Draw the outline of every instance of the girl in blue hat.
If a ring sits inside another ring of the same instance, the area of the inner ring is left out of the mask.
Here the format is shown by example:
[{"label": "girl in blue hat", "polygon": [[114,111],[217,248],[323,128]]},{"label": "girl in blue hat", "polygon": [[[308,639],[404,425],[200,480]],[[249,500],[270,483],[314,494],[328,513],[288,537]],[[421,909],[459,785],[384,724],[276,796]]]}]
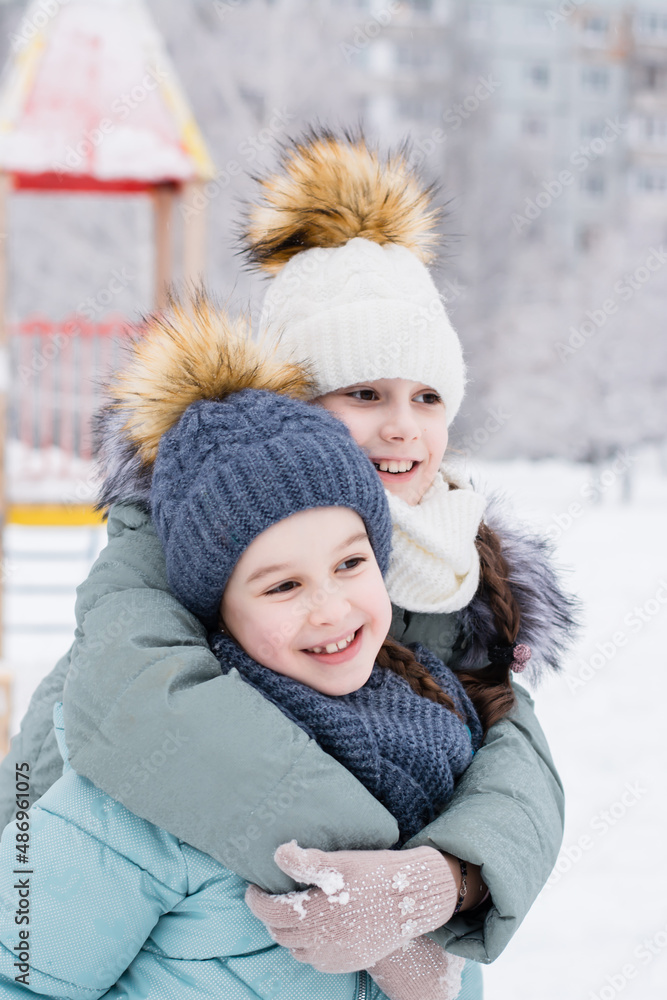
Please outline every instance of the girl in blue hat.
[{"label": "girl in blue hat", "polygon": [[[462,963],[424,935],[482,902],[486,888],[479,878],[456,871],[436,847],[408,843],[441,812],[481,742],[483,729],[473,704],[453,672],[422,646],[402,647],[386,638],[393,611],[383,580],[389,561],[392,527],[384,490],[371,462],[356,445],[344,424],[324,409],[253,387],[227,396],[214,379],[205,387],[200,363],[184,349],[182,338],[176,350],[164,350],[151,397],[159,403],[162,431],[152,477],[150,510],[165,554],[169,584],[183,605],[212,630],[211,642],[225,674],[238,677],[253,698],[269,702],[269,742],[276,757],[289,761],[284,735],[287,719],[297,726],[301,753],[313,743],[357,779],[364,792],[355,794],[355,816],[333,854],[292,841],[275,852],[278,868],[308,889],[279,897],[280,918],[273,920],[274,898],[253,886],[244,894],[254,916],[245,909],[243,880],[217,862],[127,810],[69,768],[42,799],[6,828],[0,847],[0,966],[4,996],[20,996],[28,990],[54,997],[106,996],[131,999],[205,994],[243,998],[271,995],[451,1000],[459,994]],[[230,340],[226,345],[227,379],[236,384],[293,387],[294,372],[267,358],[262,368],[250,343]],[[326,778],[316,756],[302,775],[311,788]],[[59,707],[56,713],[59,744],[67,761]],[[180,370],[196,376],[184,392]],[[143,347],[154,351],[160,338],[153,335]],[[153,441],[154,427],[144,425],[145,442]],[[207,398],[191,402],[193,385]],[[16,857],[19,829],[24,860]]]}]

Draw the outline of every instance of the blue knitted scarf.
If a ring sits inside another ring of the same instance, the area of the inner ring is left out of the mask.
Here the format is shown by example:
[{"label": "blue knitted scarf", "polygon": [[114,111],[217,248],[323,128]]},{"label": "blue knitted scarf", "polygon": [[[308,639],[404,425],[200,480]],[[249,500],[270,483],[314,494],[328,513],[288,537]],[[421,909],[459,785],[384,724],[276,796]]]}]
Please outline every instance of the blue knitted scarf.
[{"label": "blue knitted scarf", "polygon": [[415,693],[406,681],[389,669],[375,665],[367,683],[357,691],[338,697],[325,695],[297,681],[268,669],[250,658],[228,635],[218,634],[210,642],[225,674],[235,667],[245,681],[258,690],[358,779],[394,816],[400,828],[400,846],[434,819],[452,796],[455,782],[467,767],[482,741],[482,728],[472,703],[454,673],[420,643],[409,647],[452,699],[463,720],[444,707]]}]

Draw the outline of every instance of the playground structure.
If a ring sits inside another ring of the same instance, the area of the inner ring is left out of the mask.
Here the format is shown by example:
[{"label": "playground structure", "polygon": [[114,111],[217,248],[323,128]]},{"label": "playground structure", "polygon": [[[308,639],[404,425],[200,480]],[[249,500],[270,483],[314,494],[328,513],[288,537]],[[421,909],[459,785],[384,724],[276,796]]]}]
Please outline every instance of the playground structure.
[{"label": "playground structure", "polygon": [[[13,47],[0,89],[0,289],[0,364],[5,375],[0,381],[0,516],[7,521],[7,493],[4,471],[8,437],[24,482],[34,484],[33,498],[39,498],[39,483],[47,479],[71,481],[73,468],[92,460],[90,419],[97,405],[96,376],[114,365],[130,330],[123,317],[108,317],[95,324],[78,315],[57,323],[37,315],[7,323],[7,254],[11,248],[11,233],[7,233],[7,199],[24,191],[54,196],[64,194],[150,197],[154,213],[154,306],[163,307],[173,272],[174,212],[179,200],[189,208],[183,212],[183,279],[200,281],[205,271],[205,183],[216,175],[214,167],[158,31],[142,0],[71,0],[47,15],[42,0],[34,0],[25,11],[21,42]],[[10,688],[0,680],[0,753],[11,705]],[[65,497],[65,508],[92,503],[85,495]],[[40,499],[62,500],[62,490]],[[2,640],[2,602],[0,594],[0,644]]]},{"label": "playground structure", "polygon": [[[30,317],[19,323],[8,324],[9,369],[15,374],[9,391],[8,434],[11,449],[10,468],[15,481],[10,492],[10,521],[15,505],[33,503],[90,504],[93,498],[84,490],[75,491],[67,484],[80,477],[82,468],[93,459],[91,419],[100,404],[100,376],[119,367],[122,362],[123,349],[134,332],[122,316],[110,316],[102,322],[94,323],[77,316],[55,324],[42,317]],[[62,483],[62,488],[54,492],[53,483]]]}]

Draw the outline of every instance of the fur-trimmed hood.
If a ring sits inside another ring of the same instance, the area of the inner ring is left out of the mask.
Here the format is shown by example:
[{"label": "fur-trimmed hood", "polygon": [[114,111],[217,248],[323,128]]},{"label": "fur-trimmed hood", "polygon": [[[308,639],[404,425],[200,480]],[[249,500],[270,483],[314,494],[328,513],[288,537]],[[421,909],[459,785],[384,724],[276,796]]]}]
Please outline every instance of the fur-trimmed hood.
[{"label": "fur-trimmed hood", "polygon": [[[174,301],[165,315],[147,320],[144,335],[133,344],[126,366],[107,386],[105,403],[95,419],[96,450],[102,486],[98,506],[102,510],[117,502],[133,503],[149,513],[152,469],[160,438],[195,399],[215,399],[246,388],[266,389],[304,399],[313,393],[307,366],[276,360],[272,351],[251,341],[249,326],[245,319],[233,320],[199,294],[188,308]],[[484,521],[498,534],[510,570],[509,581],[520,608],[521,626],[517,641],[530,645],[533,654],[526,674],[533,683],[548,668],[556,671],[579,626],[579,601],[563,589],[553,562],[549,541],[513,521],[508,499],[494,493],[489,499]],[[467,645],[461,668],[470,669],[485,661],[487,648],[496,638],[493,613],[481,587],[469,605],[457,613]]]},{"label": "fur-trimmed hood", "polygon": [[[579,632],[581,615],[581,602],[563,588],[554,560],[553,545],[542,535],[519,523],[512,513],[510,499],[498,491],[489,494],[484,521],[500,537],[503,555],[509,567],[509,582],[520,609],[521,620],[517,642],[530,645],[532,655],[524,674],[534,685],[547,670],[559,671],[562,660]],[[493,612],[480,587],[471,602],[458,613],[467,647],[459,667],[464,670],[472,669],[486,658],[488,646],[496,640]]]}]

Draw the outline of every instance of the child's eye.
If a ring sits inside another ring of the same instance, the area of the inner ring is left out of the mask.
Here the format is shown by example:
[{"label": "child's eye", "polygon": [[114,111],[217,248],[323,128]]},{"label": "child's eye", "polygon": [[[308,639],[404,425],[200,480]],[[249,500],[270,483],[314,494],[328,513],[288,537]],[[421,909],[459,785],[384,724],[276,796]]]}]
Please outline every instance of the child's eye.
[{"label": "child's eye", "polygon": [[364,401],[372,401],[379,398],[377,393],[375,390],[368,388],[364,388],[360,389],[354,390],[346,394],[347,396]]},{"label": "child's eye", "polygon": [[267,595],[271,594],[275,594],[286,593],[298,587],[300,585],[295,581],[286,581],[271,589],[266,592]]},{"label": "child's eye", "polygon": [[353,569],[366,562],[367,561],[365,557],[357,556],[359,557],[352,557],[344,561],[338,565],[337,570],[346,570]]},{"label": "child's eye", "polygon": [[429,405],[433,405],[442,402],[441,396],[437,393],[432,391],[423,391],[413,398],[415,402],[423,402]]}]

